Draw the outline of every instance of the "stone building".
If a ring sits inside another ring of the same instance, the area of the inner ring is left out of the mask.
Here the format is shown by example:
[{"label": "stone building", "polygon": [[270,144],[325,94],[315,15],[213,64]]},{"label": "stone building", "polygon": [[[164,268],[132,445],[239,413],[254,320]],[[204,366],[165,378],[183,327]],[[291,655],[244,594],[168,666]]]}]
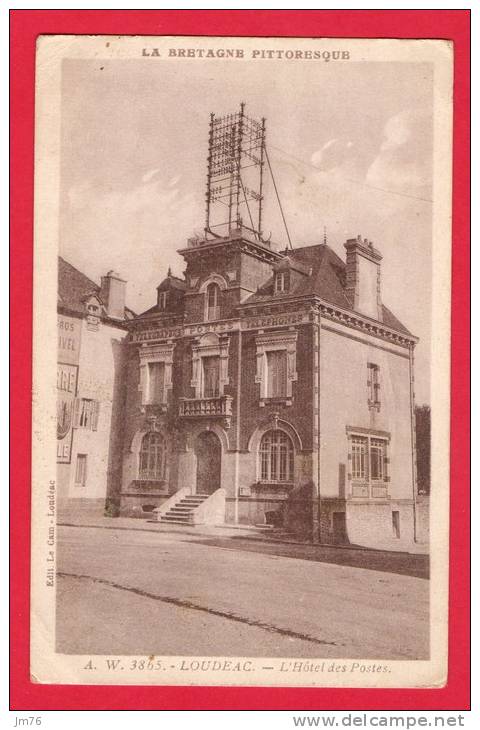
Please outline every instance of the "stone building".
[{"label": "stone building", "polygon": [[240,225],[224,236],[191,239],[179,252],[187,263],[182,280],[169,273],[158,287],[156,305],[129,322],[123,426],[123,472],[119,501],[121,514],[147,516],[156,508],[159,520],[181,522],[221,522],[280,525],[316,540],[383,546],[406,544],[414,539],[415,509],[415,454],[413,360],[416,339],[384,304],[381,282],[382,255],[370,242],[358,236],[345,242],[346,256],[344,261],[325,243],[279,251]]},{"label": "stone building", "polygon": [[124,364],[125,360],[123,343],[128,333],[127,323],[135,314],[125,306],[125,283],[113,270],[103,277],[100,287],[60,256],[58,262],[58,292],[57,315],[58,338],[57,379],[57,490],[59,511],[87,509],[103,512],[112,492],[118,493],[118,486],[121,480],[121,457],[123,438]]}]

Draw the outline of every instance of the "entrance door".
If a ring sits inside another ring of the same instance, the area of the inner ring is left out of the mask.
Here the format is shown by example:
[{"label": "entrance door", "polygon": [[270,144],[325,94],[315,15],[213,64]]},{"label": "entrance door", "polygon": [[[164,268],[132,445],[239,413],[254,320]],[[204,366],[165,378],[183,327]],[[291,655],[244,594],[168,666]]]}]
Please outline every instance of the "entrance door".
[{"label": "entrance door", "polygon": [[196,489],[196,494],[210,494],[220,488],[221,484],[221,444],[216,434],[210,431],[204,431],[196,438],[194,448],[197,460]]}]

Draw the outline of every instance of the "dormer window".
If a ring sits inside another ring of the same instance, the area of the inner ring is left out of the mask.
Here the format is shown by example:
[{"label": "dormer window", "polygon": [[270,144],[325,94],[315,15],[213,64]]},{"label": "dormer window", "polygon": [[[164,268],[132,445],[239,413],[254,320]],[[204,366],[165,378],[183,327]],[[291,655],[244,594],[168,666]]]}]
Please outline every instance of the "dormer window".
[{"label": "dormer window", "polygon": [[215,283],[210,283],[207,288],[206,293],[207,302],[206,313],[206,318],[208,321],[220,319],[220,308],[219,304],[220,298],[220,287]]},{"label": "dormer window", "polygon": [[102,302],[96,294],[92,294],[86,296],[83,300],[85,304],[85,308],[87,329],[94,331],[98,331],[99,327],[100,319],[102,312]]},{"label": "dormer window", "polygon": [[286,272],[278,272],[275,276],[275,293],[284,293],[287,289],[287,277]]},{"label": "dormer window", "polygon": [[167,291],[160,291],[158,295],[158,305],[159,309],[164,310],[166,309],[167,303]]}]

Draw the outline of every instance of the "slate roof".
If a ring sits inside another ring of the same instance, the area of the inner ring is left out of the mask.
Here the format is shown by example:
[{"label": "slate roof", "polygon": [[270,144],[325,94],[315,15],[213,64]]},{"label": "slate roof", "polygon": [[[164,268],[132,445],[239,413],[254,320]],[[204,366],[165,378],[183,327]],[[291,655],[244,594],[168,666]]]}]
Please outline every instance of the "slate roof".
[{"label": "slate roof", "polygon": [[186,290],[187,288],[186,282],[178,277],[170,274],[160,283],[157,289],[161,291],[166,290],[173,288],[173,289]]},{"label": "slate roof", "polygon": [[[346,309],[352,309],[350,302],[345,292],[346,279],[345,262],[326,244],[319,244],[290,250],[288,254],[290,259],[294,259],[311,268],[312,272],[310,276],[301,276],[295,277],[293,287],[287,292],[273,296],[273,276],[255,293],[246,300],[243,304],[263,303],[274,299],[276,301],[296,295],[301,296],[315,294],[330,303]],[[409,331],[393,314],[388,308],[383,305],[383,323],[396,330],[411,335]]]},{"label": "slate roof", "polygon": [[[274,268],[280,268],[281,262],[288,258],[292,263],[292,271],[296,274],[292,278],[292,285],[286,293],[273,293],[274,285],[274,274],[254,293],[249,296],[239,307],[240,311],[244,305],[267,303],[271,301],[279,302],[283,298],[287,300],[294,296],[317,295],[327,302],[347,310],[353,310],[346,294],[346,263],[325,243],[296,248],[292,250],[285,251],[285,258],[278,261]],[[181,294],[187,287],[185,282],[177,277],[170,275],[163,280],[157,289],[162,290],[173,288],[179,291],[179,297],[168,313],[173,314],[180,313],[178,306],[182,299]],[[409,331],[394,315],[387,307],[383,305],[383,324],[399,332],[411,335]],[[155,305],[138,316],[147,317],[160,312],[159,307]]]},{"label": "slate roof", "polygon": [[[75,314],[85,315],[85,305],[84,298],[89,295],[94,294],[100,297],[100,286],[90,279],[60,256],[58,258],[58,307]],[[130,319],[136,315],[133,311],[125,306],[125,319]]]},{"label": "slate roof", "polygon": [[157,287],[157,291],[161,292],[165,291],[169,292],[173,290],[173,301],[170,300],[167,311],[159,307],[158,302],[147,310],[139,314],[137,319],[150,316],[154,314],[165,313],[172,315],[183,313],[183,295],[188,288],[185,281],[171,274],[170,269],[168,274]]},{"label": "slate roof", "polygon": [[95,294],[99,296],[100,287],[94,282],[60,256],[58,258],[58,305],[72,312],[85,315],[85,304],[83,298],[90,294]]},{"label": "slate roof", "polygon": [[[283,294],[275,294],[275,302],[283,297],[288,298],[294,295],[301,295],[318,294],[328,301],[344,308],[350,308],[349,301],[345,293],[345,265],[332,249],[325,245],[314,245],[289,251],[288,256],[311,268],[311,275],[295,277],[295,282],[289,290]],[[248,304],[265,302],[273,298],[273,275],[258,291],[250,296],[244,303]]]}]

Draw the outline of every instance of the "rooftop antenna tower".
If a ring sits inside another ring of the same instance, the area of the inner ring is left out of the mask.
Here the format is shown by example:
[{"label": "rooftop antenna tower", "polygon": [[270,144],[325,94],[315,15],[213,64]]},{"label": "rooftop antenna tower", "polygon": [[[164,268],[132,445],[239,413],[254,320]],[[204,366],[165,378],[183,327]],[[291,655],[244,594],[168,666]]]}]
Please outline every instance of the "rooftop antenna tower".
[{"label": "rooftop antenna tower", "polygon": [[250,232],[256,240],[263,241],[262,232],[262,214],[264,171],[266,150],[265,145],[265,119],[258,121],[245,115],[245,103],[241,102],[239,112],[218,117],[213,112],[210,117],[208,161],[206,195],[206,209],[205,236],[215,238],[229,236],[234,229],[244,228]]}]

